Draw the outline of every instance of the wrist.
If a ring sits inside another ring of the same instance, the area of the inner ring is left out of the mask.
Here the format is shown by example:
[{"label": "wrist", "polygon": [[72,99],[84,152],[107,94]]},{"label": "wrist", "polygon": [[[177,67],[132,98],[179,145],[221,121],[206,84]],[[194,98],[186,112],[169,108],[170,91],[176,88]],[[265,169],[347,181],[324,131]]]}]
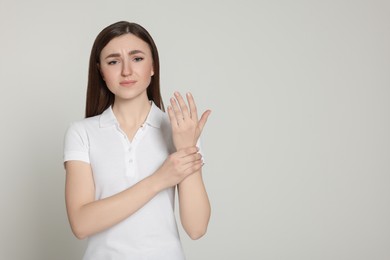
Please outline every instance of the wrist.
[{"label": "wrist", "polygon": [[165,189],[166,188],[167,188],[163,179],[161,175],[160,177],[159,171],[158,169],[155,173],[148,177],[150,183],[149,183],[151,188],[156,194]]},{"label": "wrist", "polygon": [[176,151],[177,151],[191,147],[195,147],[197,143],[195,142],[188,142],[190,143],[176,144],[174,145],[176,149]]},{"label": "wrist", "polygon": [[175,147],[177,152],[178,151],[188,148],[193,146],[177,146]]}]

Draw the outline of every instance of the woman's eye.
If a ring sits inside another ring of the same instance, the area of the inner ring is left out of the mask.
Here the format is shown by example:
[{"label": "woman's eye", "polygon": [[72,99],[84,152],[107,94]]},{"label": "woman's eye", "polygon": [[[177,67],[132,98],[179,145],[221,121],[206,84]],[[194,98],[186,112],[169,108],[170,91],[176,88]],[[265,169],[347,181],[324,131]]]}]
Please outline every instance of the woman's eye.
[{"label": "woman's eye", "polygon": [[136,57],[133,59],[135,62],[139,62],[143,60],[145,58],[140,57]]},{"label": "woman's eye", "polygon": [[114,60],[115,61],[110,61],[109,60],[108,65],[114,65],[118,63],[118,62]]}]

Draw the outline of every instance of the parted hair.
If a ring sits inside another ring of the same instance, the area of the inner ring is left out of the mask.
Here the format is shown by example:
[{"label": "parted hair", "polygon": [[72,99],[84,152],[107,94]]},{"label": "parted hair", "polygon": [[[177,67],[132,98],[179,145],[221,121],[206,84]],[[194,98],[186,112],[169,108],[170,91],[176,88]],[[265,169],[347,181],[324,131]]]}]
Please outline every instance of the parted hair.
[{"label": "parted hair", "polygon": [[85,117],[87,118],[101,114],[107,108],[114,103],[115,96],[109,90],[102,76],[99,68],[101,51],[112,39],[128,33],[136,36],[147,43],[149,46],[152,54],[154,75],[152,76],[150,84],[147,89],[147,93],[148,99],[153,101],[160,109],[164,111],[164,107],[161,95],[160,88],[159,60],[158,51],[153,39],[148,32],[148,31],[138,24],[125,21],[121,21],[110,25],[102,30],[95,39],[91,52],[89,63],[89,69],[87,89]]}]

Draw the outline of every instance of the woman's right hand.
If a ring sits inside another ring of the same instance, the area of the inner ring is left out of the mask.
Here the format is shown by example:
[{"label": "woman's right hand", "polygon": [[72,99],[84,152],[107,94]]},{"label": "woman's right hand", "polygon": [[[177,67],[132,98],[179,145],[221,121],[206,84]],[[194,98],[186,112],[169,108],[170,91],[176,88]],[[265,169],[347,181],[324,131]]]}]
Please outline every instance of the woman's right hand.
[{"label": "woman's right hand", "polygon": [[164,189],[167,188],[172,187],[183,181],[186,177],[198,171],[202,166],[202,157],[200,153],[198,153],[199,149],[195,147],[188,147],[171,154],[165,161],[161,167],[156,171],[155,176],[159,178]]}]

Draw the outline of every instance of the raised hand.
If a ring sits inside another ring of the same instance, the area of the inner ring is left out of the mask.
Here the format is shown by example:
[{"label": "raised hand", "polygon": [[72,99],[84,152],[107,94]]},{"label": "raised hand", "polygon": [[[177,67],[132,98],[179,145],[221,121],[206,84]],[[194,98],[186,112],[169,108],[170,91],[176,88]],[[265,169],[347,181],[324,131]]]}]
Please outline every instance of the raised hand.
[{"label": "raised hand", "polygon": [[177,151],[178,150],[188,147],[195,146],[211,112],[210,110],[206,110],[202,115],[199,121],[198,120],[197,110],[195,102],[193,97],[190,92],[186,95],[189,107],[179,92],[174,93],[175,98],[172,97],[170,100],[171,105],[168,108],[168,112],[172,128],[173,137],[173,141]]}]

